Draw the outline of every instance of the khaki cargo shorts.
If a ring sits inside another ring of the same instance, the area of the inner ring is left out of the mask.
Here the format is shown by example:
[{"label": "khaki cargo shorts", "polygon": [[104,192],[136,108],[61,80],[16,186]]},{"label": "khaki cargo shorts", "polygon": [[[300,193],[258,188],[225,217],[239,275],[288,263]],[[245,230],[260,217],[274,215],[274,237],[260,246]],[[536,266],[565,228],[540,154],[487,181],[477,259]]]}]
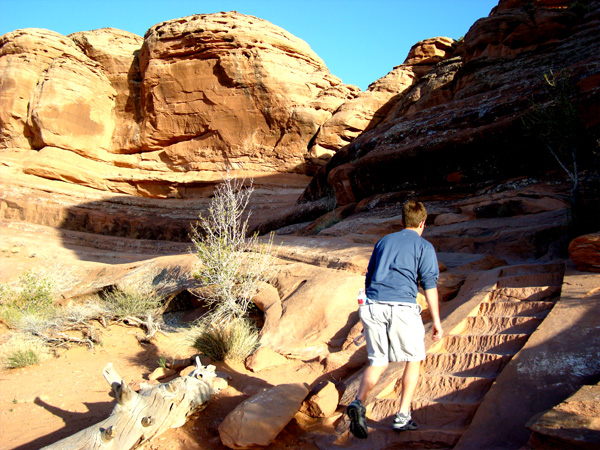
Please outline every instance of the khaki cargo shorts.
[{"label": "khaki cargo shorts", "polygon": [[370,365],[377,366],[387,365],[391,361],[420,361],[426,359],[426,353],[424,341],[425,331],[421,317],[421,307],[417,304],[407,303],[389,304],[371,301],[359,307],[359,313],[364,329]]}]

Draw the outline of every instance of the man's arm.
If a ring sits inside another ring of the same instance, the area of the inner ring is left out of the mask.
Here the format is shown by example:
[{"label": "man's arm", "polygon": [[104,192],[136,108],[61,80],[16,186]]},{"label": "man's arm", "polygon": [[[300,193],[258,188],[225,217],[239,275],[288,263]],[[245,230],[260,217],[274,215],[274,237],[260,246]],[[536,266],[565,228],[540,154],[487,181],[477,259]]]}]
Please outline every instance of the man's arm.
[{"label": "man's arm", "polygon": [[427,304],[428,304],[429,310],[433,320],[433,335],[432,337],[434,341],[440,341],[443,335],[443,331],[440,319],[439,313],[438,294],[437,287],[433,287],[435,288],[428,289],[424,291]]}]

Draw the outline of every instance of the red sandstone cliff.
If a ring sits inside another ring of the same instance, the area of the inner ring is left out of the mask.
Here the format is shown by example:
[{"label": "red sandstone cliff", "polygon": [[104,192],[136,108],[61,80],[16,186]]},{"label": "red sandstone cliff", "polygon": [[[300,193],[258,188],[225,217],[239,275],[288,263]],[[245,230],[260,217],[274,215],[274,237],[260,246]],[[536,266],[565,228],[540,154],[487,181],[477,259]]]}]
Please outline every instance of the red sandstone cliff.
[{"label": "red sandstone cliff", "polygon": [[530,5],[525,2],[505,1],[488,17],[477,21],[458,45],[453,57],[440,62],[429,72],[386,106],[385,116],[376,127],[362,134],[336,154],[328,164],[322,168],[305,193],[303,200],[311,200],[334,193],[338,204],[348,204],[375,194],[393,191],[466,189],[479,183],[533,175],[541,176],[547,171],[558,167],[547,150],[524,136],[521,118],[531,107],[532,98],[542,103],[550,100],[543,97],[544,75],[551,71],[566,71],[579,94],[574,100],[584,124],[597,135],[599,127],[600,82],[600,66],[597,56],[600,40],[599,26],[600,4],[594,1],[582,9],[566,9],[563,1],[558,9]]}]

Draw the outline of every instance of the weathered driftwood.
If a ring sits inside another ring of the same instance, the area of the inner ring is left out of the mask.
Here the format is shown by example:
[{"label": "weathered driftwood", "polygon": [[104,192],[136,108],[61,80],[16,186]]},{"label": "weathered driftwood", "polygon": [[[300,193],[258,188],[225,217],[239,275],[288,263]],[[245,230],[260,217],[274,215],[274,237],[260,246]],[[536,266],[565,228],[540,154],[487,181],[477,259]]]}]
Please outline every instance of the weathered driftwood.
[{"label": "weathered driftwood", "polygon": [[96,424],[44,448],[45,449],[78,450],[108,449],[123,450],[134,449],[170,428],[176,428],[185,424],[188,416],[204,408],[210,400],[213,390],[211,386],[216,375],[214,366],[203,367],[197,357],[196,368],[189,376],[179,377],[167,383],[154,385],[143,385],[138,393],[132,390],[121,378],[109,362],[103,371],[103,375],[114,391],[117,403],[108,418]]}]

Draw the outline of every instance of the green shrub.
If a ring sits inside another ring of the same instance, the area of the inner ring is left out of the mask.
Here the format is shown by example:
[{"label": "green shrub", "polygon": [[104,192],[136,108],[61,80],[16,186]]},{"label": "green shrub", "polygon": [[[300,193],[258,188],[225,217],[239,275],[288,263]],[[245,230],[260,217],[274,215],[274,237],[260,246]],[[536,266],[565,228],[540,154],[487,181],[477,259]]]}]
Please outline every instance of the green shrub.
[{"label": "green shrub", "polygon": [[215,324],[209,319],[204,319],[199,322],[186,333],[186,340],[188,344],[196,349],[202,354],[216,361],[243,361],[257,348],[259,338],[257,329],[249,319],[241,318],[243,319],[235,319],[225,325]]},{"label": "green shrub", "polygon": [[13,286],[6,284],[0,285],[0,317],[10,328],[22,328],[23,322],[44,320],[55,316],[57,309],[53,302],[55,295],[55,287],[50,277],[40,273],[29,271],[19,277],[19,282],[17,286]]},{"label": "green shrub", "polygon": [[329,228],[343,220],[341,217],[336,216],[335,212],[331,212],[321,218],[321,220],[316,226],[314,230],[313,234],[318,234],[319,232]]}]

